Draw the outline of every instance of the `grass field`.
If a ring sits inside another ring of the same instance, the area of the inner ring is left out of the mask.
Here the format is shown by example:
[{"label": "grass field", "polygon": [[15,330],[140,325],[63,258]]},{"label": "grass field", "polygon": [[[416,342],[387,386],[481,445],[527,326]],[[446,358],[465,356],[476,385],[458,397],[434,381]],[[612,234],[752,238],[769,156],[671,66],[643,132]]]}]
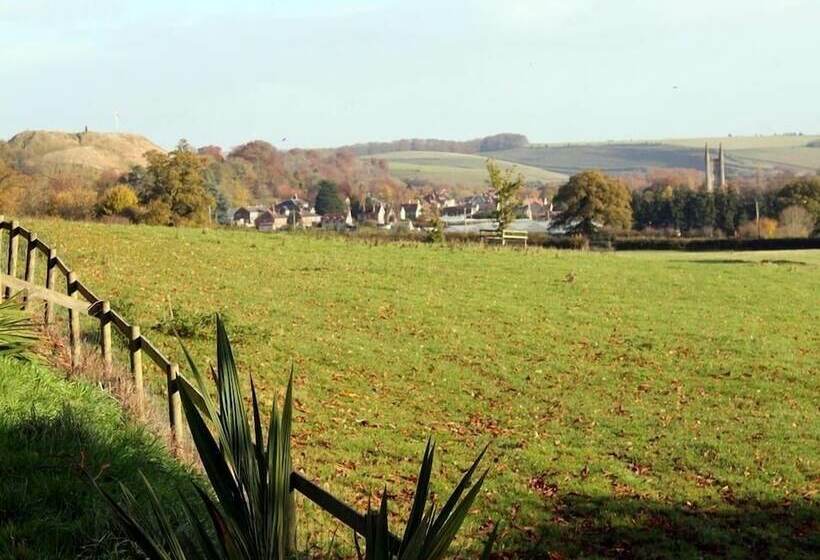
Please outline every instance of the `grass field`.
[{"label": "grass field", "polygon": [[130,548],[112,529],[108,507],[83,477],[83,469],[96,478],[108,491],[118,493],[115,481],[124,481],[138,497],[143,495],[138,470],[142,471],[153,481],[158,492],[164,499],[177,498],[176,488],[185,489],[187,476],[184,470],[171,460],[162,445],[140,428],[124,420],[118,404],[101,390],[79,382],[66,381],[56,373],[36,364],[27,364],[0,358],[0,558],[8,559],[133,558]]},{"label": "grass field", "polygon": [[[422,179],[439,184],[459,185],[480,189],[487,187],[486,157],[473,155],[440,152],[406,151],[380,154],[369,156],[389,161],[391,175],[406,181]],[[550,184],[563,183],[568,176],[534,167],[498,160],[499,165],[505,168],[513,167],[524,176],[526,181],[538,181]]]},{"label": "grass field", "polygon": [[[534,557],[746,557],[809,558],[818,555],[820,432],[817,397],[820,392],[820,252],[758,253],[587,253],[368,243],[316,236],[120,226],[24,220],[43,240],[54,244],[94,292],[106,296],[160,346],[181,359],[165,325],[169,300],[180,319],[196,323],[217,309],[227,315],[242,372],[254,374],[266,408],[294,365],[298,415],[295,424],[295,465],[359,508],[385,485],[400,506],[406,506],[425,439],[432,434],[440,444],[438,490],[453,482],[483,444],[491,443],[490,476],[468,531],[481,534],[492,520],[503,520],[501,550]],[[213,352],[208,330],[192,330],[186,342],[203,362]]]},{"label": "grass field", "polygon": [[820,169],[820,148],[807,147],[808,142],[819,140],[820,136],[756,136],[752,137],[721,137],[659,140],[655,142],[613,142],[566,144],[534,144],[528,147],[489,153],[483,155],[566,174],[572,174],[587,169],[599,169],[613,173],[642,170],[651,167],[682,167],[703,170],[703,145],[708,142],[716,156],[718,144],[723,143],[733,173],[738,171],[750,173],[759,168],[789,167],[799,171]]}]

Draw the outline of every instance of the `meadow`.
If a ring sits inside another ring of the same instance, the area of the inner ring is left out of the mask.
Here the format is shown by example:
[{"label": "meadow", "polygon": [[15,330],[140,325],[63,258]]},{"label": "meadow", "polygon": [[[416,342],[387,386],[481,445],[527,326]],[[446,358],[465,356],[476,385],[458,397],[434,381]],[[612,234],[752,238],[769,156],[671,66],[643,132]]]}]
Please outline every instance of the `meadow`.
[{"label": "meadow", "polygon": [[[815,557],[820,549],[817,527],[820,424],[816,401],[820,390],[820,252],[756,253],[592,253],[368,242],[310,234],[261,234],[254,231],[181,229],[27,220],[25,224],[55,247],[89,287],[138,324],[155,343],[183,362],[171,326],[181,329],[185,343],[202,364],[214,354],[209,314],[218,311],[226,316],[242,373],[253,376],[266,409],[294,368],[296,395],[294,462],[300,470],[361,510],[385,485],[400,510],[407,505],[424,442],[429,435],[438,441],[437,490],[450,486],[482,446],[490,443],[490,473],[467,533],[483,534],[493,521],[502,521],[501,552],[530,557]],[[326,517],[305,515],[323,531]],[[149,369],[147,373],[159,384],[163,375]]]}]

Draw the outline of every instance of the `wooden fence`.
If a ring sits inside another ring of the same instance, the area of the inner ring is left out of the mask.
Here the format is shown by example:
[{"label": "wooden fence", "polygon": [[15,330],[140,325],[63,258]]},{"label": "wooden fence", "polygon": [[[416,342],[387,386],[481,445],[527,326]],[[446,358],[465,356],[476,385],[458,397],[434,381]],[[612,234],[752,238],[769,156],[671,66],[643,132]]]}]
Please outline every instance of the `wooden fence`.
[{"label": "wooden fence", "polygon": [[500,231],[496,229],[481,229],[479,232],[479,236],[482,242],[497,242],[504,246],[510,241],[523,242],[524,247],[526,248],[528,244],[529,235],[527,231],[510,230],[506,229]]},{"label": "wooden fence", "polygon": [[[72,366],[80,365],[82,348],[80,316],[85,315],[98,321],[100,349],[104,364],[110,371],[113,365],[112,344],[112,325],[126,341],[129,355],[129,365],[135,388],[138,413],[144,415],[145,399],[143,376],[143,353],[166,374],[166,392],[169,426],[175,444],[179,444],[184,435],[181,401],[177,381],[179,366],[171,361],[149,340],[141,334],[140,327],[130,323],[112,309],[109,302],[98,297],[86,286],[58,255],[57,251],[38,239],[37,235],[14,221],[7,221],[0,214],[0,240],[4,231],[8,231],[7,254],[5,270],[0,272],[0,298],[8,298],[20,292],[25,309],[30,309],[32,300],[38,299],[44,302],[44,325],[52,325],[55,320],[55,307],[63,307],[67,312],[68,336]],[[376,512],[360,513],[294,470],[291,474],[291,491],[297,491],[325,511],[360,535],[364,535]],[[45,274],[36,275],[37,251],[45,257]],[[66,294],[55,290],[57,274],[65,278]],[[18,258],[22,252],[24,256],[22,279],[18,270]],[[397,552],[400,540],[391,534],[391,546]],[[19,242],[21,238],[26,241],[25,250],[20,250]]]}]

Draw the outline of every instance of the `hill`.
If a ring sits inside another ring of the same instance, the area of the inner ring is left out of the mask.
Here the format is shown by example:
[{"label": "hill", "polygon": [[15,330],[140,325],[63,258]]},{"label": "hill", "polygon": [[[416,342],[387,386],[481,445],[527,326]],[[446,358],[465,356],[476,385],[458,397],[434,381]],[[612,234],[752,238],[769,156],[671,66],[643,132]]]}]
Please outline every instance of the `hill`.
[{"label": "hill", "polygon": [[143,472],[154,484],[162,499],[178,499],[177,488],[186,488],[187,474],[154,437],[125,418],[117,403],[107,394],[91,384],[66,380],[64,376],[38,364],[27,364],[0,357],[0,530],[0,558],[21,559],[59,559],[72,558],[103,559],[131,557],[125,553],[122,540],[114,529],[107,506],[84,478],[83,469],[97,478],[98,483],[115,495],[119,494],[117,483],[122,480],[142,500],[146,500],[138,472]]},{"label": "hill", "polygon": [[7,156],[18,165],[20,169],[30,173],[47,173],[62,169],[80,169],[98,171],[110,169],[124,172],[134,165],[145,163],[144,154],[151,150],[165,151],[143,136],[125,133],[80,132],[74,133],[58,131],[24,131],[13,136],[4,146]]},{"label": "hill", "polygon": [[471,154],[482,152],[514,148],[528,145],[529,141],[525,135],[510,133],[502,133],[465,141],[413,138],[387,142],[373,142],[350,145],[339,148],[340,150],[351,151],[357,155],[371,155],[391,152],[414,151],[428,151]]},{"label": "hill", "polygon": [[[366,156],[387,161],[391,175],[407,183],[422,182],[463,186],[476,190],[484,188],[487,182],[486,157],[475,155],[427,151],[403,151],[377,154]],[[538,182],[548,184],[558,184],[566,181],[567,175],[531,166],[514,163],[502,160],[496,160],[503,168],[515,167],[524,177],[527,182]]]},{"label": "hill", "polygon": [[[174,360],[184,363],[167,317],[169,300],[178,324],[197,325],[184,340],[201,364],[214,357],[208,317],[218,309],[226,314],[243,378],[252,373],[266,409],[294,365],[296,407],[294,457],[297,468],[363,510],[369,495],[387,486],[405,512],[425,439],[435,435],[441,454],[435,492],[451,485],[483,444],[491,442],[492,467],[471,530],[484,531],[488,520],[503,520],[503,551],[532,557],[739,558],[747,557],[810,558],[816,551],[818,440],[820,436],[816,399],[820,386],[820,307],[820,252],[748,253],[597,253],[499,250],[406,243],[368,243],[332,236],[112,225],[33,220],[25,224],[58,249],[89,288],[112,299],[112,308],[123,310]],[[165,383],[163,371],[145,371],[149,382]]]},{"label": "hill", "polygon": [[640,172],[652,167],[703,169],[703,149],[707,141],[714,151],[722,143],[726,152],[729,174],[749,175],[761,170],[788,169],[799,172],[820,170],[820,148],[810,147],[820,136],[756,136],[752,137],[723,137],[680,139],[668,139],[644,142],[622,142],[575,144],[537,144],[506,150],[482,153],[510,161],[570,174],[586,169],[599,169],[612,173]]}]

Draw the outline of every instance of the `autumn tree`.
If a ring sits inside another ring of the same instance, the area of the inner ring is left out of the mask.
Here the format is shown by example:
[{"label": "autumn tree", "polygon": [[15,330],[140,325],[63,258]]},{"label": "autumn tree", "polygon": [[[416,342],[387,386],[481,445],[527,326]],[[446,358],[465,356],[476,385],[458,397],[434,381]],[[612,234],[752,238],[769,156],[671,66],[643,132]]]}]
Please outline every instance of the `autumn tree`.
[{"label": "autumn tree", "polygon": [[105,190],[100,196],[97,205],[97,214],[104,216],[122,216],[127,213],[134,212],[138,206],[139,202],[136,192],[130,187],[124,184],[119,184]]},{"label": "autumn tree", "polygon": [[607,227],[629,229],[632,222],[632,212],[629,189],[620,181],[605,175],[598,171],[585,171],[571,177],[569,181],[558,190],[555,200],[565,208],[558,223],[569,227],[571,231],[590,234],[602,226]]},{"label": "autumn tree", "polygon": [[315,200],[315,212],[320,215],[331,214],[340,214],[345,213],[346,207],[339,194],[339,189],[337,184],[331,181],[323,180],[318,183],[318,191]]},{"label": "autumn tree", "polygon": [[820,177],[802,177],[792,181],[779,190],[776,195],[776,200],[779,211],[782,211],[791,206],[799,206],[805,209],[813,218],[816,223],[820,223]]},{"label": "autumn tree", "polygon": [[149,165],[143,170],[135,169],[127,176],[137,181],[136,187],[141,203],[153,209],[145,216],[144,220],[153,223],[170,225],[191,224],[203,224],[209,222],[209,213],[215,202],[205,183],[203,158],[192,151],[185,141],[181,141],[176,149],[166,154],[155,151],[148,152],[145,157]]},{"label": "autumn tree", "polygon": [[496,198],[497,202],[497,208],[494,216],[498,223],[498,230],[503,231],[515,218],[516,210],[519,205],[517,196],[524,182],[523,177],[520,173],[516,173],[512,167],[504,170],[494,161],[490,159],[487,162],[487,169],[489,177],[490,187]]},{"label": "autumn tree", "polygon": [[815,225],[815,219],[810,212],[802,206],[793,205],[783,209],[780,214],[778,232],[781,237],[808,237],[814,229]]}]

